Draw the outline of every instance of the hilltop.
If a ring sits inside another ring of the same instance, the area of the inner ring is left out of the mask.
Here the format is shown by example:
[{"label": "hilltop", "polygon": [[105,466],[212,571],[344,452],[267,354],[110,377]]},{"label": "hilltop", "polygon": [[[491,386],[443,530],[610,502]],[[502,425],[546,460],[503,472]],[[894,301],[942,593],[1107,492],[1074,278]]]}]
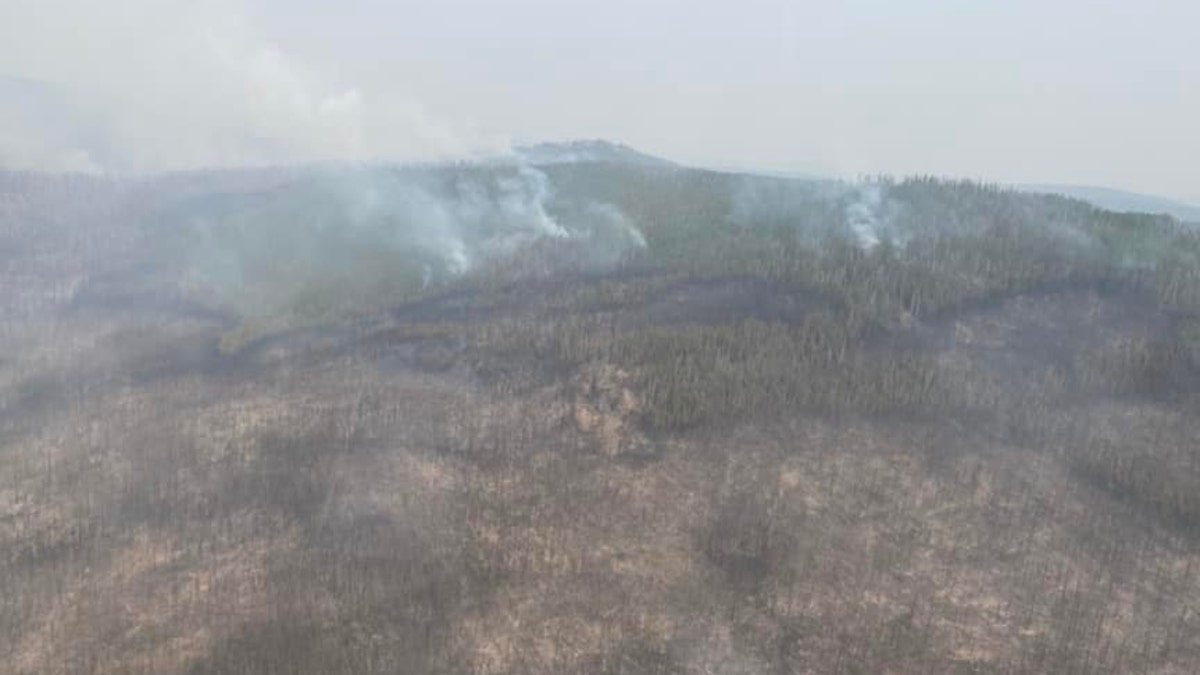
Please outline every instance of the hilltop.
[{"label": "hilltop", "polygon": [[1159,197],[1102,187],[1066,185],[1031,185],[1021,187],[1030,191],[1057,194],[1086,201],[1096,206],[1110,211],[1167,214],[1186,222],[1200,223],[1200,206]]},{"label": "hilltop", "polygon": [[1074,199],[945,180],[812,181],[690,169],[603,142],[542,146],[523,163],[194,172],[132,179],[0,173],[0,663],[14,673],[514,673],[1192,673],[1200,669],[1200,419],[1200,234],[1169,216],[1109,212]]},{"label": "hilltop", "polygon": [[620,143],[596,139],[598,140],[579,140],[560,142],[545,142],[528,145],[517,148],[517,155],[533,165],[546,165],[593,162],[606,162],[655,167],[668,167],[677,166],[674,162],[638,151]]}]

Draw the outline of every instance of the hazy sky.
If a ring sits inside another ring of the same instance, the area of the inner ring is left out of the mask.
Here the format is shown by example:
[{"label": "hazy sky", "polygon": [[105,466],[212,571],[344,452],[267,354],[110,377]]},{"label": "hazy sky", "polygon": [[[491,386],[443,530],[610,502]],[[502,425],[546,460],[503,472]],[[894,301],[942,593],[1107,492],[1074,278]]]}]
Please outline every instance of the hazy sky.
[{"label": "hazy sky", "polygon": [[686,1],[678,0],[537,1],[233,0],[0,0],[0,74],[50,82],[93,127],[74,134],[84,145],[36,140],[25,128],[36,115],[0,115],[0,159],[70,163],[113,170],[348,157],[424,157],[496,150],[511,141],[605,137],[673,158],[715,164],[848,175],[931,173],[1009,182],[1081,183],[1121,187],[1200,202],[1200,1],[1010,0]]}]

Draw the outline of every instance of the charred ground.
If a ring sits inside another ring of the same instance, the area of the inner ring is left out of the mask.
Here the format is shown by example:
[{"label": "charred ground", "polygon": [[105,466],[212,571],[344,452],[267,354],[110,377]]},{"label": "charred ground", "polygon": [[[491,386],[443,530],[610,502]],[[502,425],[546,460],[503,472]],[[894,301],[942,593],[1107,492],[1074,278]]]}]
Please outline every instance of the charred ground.
[{"label": "charred ground", "polygon": [[[555,190],[545,209],[560,222],[591,217],[590,203],[610,205],[638,227],[646,244],[597,261],[580,238],[530,242],[444,283],[395,286],[371,278],[278,294],[290,270],[258,277],[276,303],[259,312],[174,274],[170,262],[194,217],[221,226],[249,210],[267,219],[294,186],[291,172],[177,176],[133,186],[77,177],[5,176],[4,295],[0,469],[0,670],[16,673],[1193,673],[1200,667],[1200,250],[1196,232],[1168,218],[1106,213],[1073,201],[935,180],[882,181],[883,199],[854,188],[652,166],[578,162],[542,168]],[[845,225],[848,215],[874,227],[882,241],[866,248]],[[408,249],[394,249],[400,270],[422,262]],[[373,258],[363,276],[389,269]]]}]

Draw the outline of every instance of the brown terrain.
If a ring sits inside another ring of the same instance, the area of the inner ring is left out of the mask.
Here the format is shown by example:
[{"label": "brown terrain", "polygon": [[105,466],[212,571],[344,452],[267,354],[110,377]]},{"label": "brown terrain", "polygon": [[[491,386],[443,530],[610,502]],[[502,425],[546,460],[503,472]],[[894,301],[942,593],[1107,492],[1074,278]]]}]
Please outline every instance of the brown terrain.
[{"label": "brown terrain", "polygon": [[552,283],[519,280],[485,289],[460,288],[337,321],[259,333],[231,342],[238,318],[175,299],[126,303],[50,258],[24,257],[6,262],[4,326],[0,340],[0,670],[14,675],[286,673],[670,674],[913,673],[1197,673],[1200,658],[1200,321],[1132,282],[1051,281],[1008,288],[922,313],[900,307],[866,329],[843,328],[844,298],[812,284],[734,274],[619,273]]}]

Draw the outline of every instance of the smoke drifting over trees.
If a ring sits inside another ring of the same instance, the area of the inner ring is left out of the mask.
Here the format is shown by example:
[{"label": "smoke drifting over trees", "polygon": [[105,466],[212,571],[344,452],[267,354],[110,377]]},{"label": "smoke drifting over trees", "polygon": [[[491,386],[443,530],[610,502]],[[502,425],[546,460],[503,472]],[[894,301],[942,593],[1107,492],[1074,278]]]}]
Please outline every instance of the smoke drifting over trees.
[{"label": "smoke drifting over trees", "polygon": [[813,182],[714,172],[620,158],[614,145],[603,160],[330,166],[119,177],[0,173],[1,300],[0,337],[0,655],[11,673],[345,673],[1194,672],[1198,660],[1200,513],[1194,410],[1200,390],[1200,237],[1171,217],[1110,213],[1070,199],[932,179]]},{"label": "smoke drifting over trees", "polygon": [[[1035,115],[1014,115],[1004,69],[989,61],[963,88],[985,112],[964,122],[943,95],[890,77],[920,65],[923,84],[970,63],[924,64],[947,41],[983,51],[1018,1],[993,8],[979,45],[917,11],[923,43],[870,59],[874,27],[913,19],[904,11],[814,4],[820,22],[788,7],[776,42],[754,34],[762,4],[672,6],[605,4],[581,20],[561,5],[513,2],[494,5],[347,3],[335,21],[300,0],[153,0],[0,2],[0,675],[474,675],[1095,674],[1191,675],[1200,669],[1200,226],[1167,215],[1106,210],[1073,198],[928,176],[814,180],[695,168],[600,139],[517,145],[491,127],[610,130],[633,118],[669,146],[700,130],[707,148],[756,145],[895,149],[931,136],[956,142],[920,152],[949,162],[972,143],[961,124],[1020,129],[998,156],[1034,165]],[[1059,133],[1084,164],[1124,139],[1094,134],[1080,152],[1074,121]],[[404,89],[423,80],[441,108],[479,110],[479,119],[431,111]],[[1080,92],[1033,76],[1028,89],[1058,103]],[[1043,25],[1021,20],[1022,44],[1036,53]],[[895,127],[859,128],[872,109],[885,110]],[[620,49],[589,51],[598,33],[619,33]],[[1178,193],[1180,183],[1158,165],[1140,170]],[[774,50],[818,73],[760,62]],[[1098,118],[1127,112],[1082,98]],[[852,42],[867,51],[830,64]],[[920,105],[893,107],[897,89]],[[888,86],[863,97],[863,79]]]}]

